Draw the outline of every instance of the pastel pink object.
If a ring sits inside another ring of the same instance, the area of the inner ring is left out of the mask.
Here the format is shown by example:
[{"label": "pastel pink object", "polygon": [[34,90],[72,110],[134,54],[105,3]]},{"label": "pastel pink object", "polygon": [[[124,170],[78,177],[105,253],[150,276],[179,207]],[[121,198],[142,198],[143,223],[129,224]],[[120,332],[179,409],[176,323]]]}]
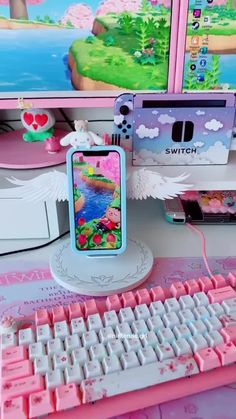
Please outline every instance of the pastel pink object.
[{"label": "pastel pink object", "polygon": [[179,281],[175,282],[171,285],[170,290],[173,296],[173,297],[178,298],[183,295],[186,295],[187,293],[183,283]]},{"label": "pastel pink object", "polygon": [[119,297],[116,293],[115,295],[108,296],[106,300],[106,306],[108,311],[112,310],[119,311],[122,307],[122,305]]},{"label": "pastel pink object", "polygon": [[29,400],[29,417],[31,418],[39,416],[46,415],[55,411],[55,407],[52,393],[48,390],[44,390],[30,395]]},{"label": "pastel pink object", "polygon": [[53,322],[59,322],[67,319],[66,315],[65,310],[63,306],[58,306],[60,307],[53,307],[52,310],[52,318]]},{"label": "pastel pink object", "polygon": [[122,306],[125,308],[125,307],[129,307],[134,308],[137,304],[134,293],[131,291],[129,291],[122,294],[121,297]]},{"label": "pastel pink object", "polygon": [[36,325],[49,324],[50,324],[50,317],[48,311],[45,309],[39,309],[41,310],[37,310],[35,314],[35,319]]},{"label": "pastel pink object", "polygon": [[205,348],[200,350],[196,353],[194,357],[199,367],[200,371],[204,372],[221,366],[221,364],[219,358],[217,354],[214,350],[213,348]]},{"label": "pastel pink object", "polygon": [[204,276],[204,277],[199,278],[198,283],[201,291],[206,292],[206,293],[210,290],[214,288],[214,286],[212,280],[208,277]]},{"label": "pastel pink object", "polygon": [[163,302],[164,301],[166,297],[165,298],[165,293],[163,288],[159,286],[153,288],[151,288],[150,293],[152,300],[153,301],[157,301],[159,300]]},{"label": "pastel pink object", "polygon": [[193,279],[191,279],[189,280],[184,283],[186,290],[189,295],[193,295],[195,293],[199,292],[200,290],[199,284],[198,284],[197,280]]},{"label": "pastel pink object", "polygon": [[26,399],[22,397],[18,397],[13,400],[6,400],[3,405],[2,418],[3,419],[26,419],[28,418],[28,414],[27,403]]},{"label": "pastel pink object", "polygon": [[136,291],[136,295],[137,303],[140,304],[150,304],[151,300],[151,298],[148,290],[146,289],[138,289],[140,290]]},{"label": "pastel pink object", "polygon": [[207,294],[211,303],[221,303],[223,300],[236,297],[236,293],[234,289],[230,286],[227,286],[223,288],[210,290]]},{"label": "pastel pink object", "polygon": [[82,317],[82,311],[80,303],[73,303],[68,306],[68,312],[69,320],[73,320],[71,319]]},{"label": "pastel pink object", "polygon": [[60,386],[55,390],[56,404],[56,410],[58,411],[72,408],[80,405],[81,403],[78,391],[76,385],[73,383],[69,384]]}]

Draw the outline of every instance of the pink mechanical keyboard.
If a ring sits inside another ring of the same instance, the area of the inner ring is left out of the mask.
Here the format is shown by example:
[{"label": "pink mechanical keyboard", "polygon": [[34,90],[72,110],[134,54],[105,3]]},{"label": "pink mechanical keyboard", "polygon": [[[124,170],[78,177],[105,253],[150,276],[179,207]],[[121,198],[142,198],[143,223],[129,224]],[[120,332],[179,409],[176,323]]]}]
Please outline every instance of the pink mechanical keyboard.
[{"label": "pink mechanical keyboard", "polygon": [[231,273],[226,277],[219,275],[173,283],[169,289],[158,287],[109,296],[105,301],[88,300],[83,303],[72,304],[67,307],[55,307],[50,311],[43,309],[36,312],[34,318],[15,320],[9,317],[1,320],[2,363],[1,400],[1,419],[21,419],[32,418],[48,415],[53,418],[106,418],[236,381],[236,273]]}]

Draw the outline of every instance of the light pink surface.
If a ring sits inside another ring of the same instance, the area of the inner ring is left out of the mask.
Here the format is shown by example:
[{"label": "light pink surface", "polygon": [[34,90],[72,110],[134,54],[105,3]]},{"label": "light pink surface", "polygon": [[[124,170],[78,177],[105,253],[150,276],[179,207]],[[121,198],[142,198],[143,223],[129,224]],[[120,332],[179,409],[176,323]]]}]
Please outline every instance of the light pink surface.
[{"label": "light pink surface", "polygon": [[[0,141],[0,167],[4,168],[19,169],[39,168],[53,166],[64,163],[66,160],[66,154],[68,150],[68,147],[63,147],[59,152],[52,154],[49,153],[45,150],[46,142],[25,142],[23,139],[23,135],[26,131],[24,128],[16,131],[10,132],[5,134],[1,134]],[[61,138],[69,133],[66,131],[56,129],[54,135]]]},{"label": "light pink surface", "polygon": [[[72,302],[83,301],[90,297],[81,296],[68,292],[59,286],[52,280],[47,263],[38,263],[37,265],[32,262],[23,260],[13,267],[16,269],[13,272],[11,264],[7,261],[1,260],[0,267],[0,316],[7,315],[12,315],[19,316],[32,314],[36,309],[44,307],[50,308],[54,306],[62,304],[66,305]],[[127,414],[117,416],[112,419],[236,419],[236,386],[230,385],[213,390],[182,398],[178,400],[164,403]],[[193,278],[197,278],[206,274],[204,266],[201,258],[160,258],[155,261],[153,272],[144,286],[151,287],[158,285],[169,287],[173,281],[181,281]],[[209,258],[210,265],[214,273],[226,274],[231,270],[236,270],[236,257],[231,257],[227,258]],[[180,383],[177,388],[175,382],[173,388],[174,393],[181,390]],[[77,417],[72,412],[63,416],[67,418]],[[27,289],[30,293],[30,299],[26,294]],[[134,409],[137,403],[133,403]],[[170,390],[170,385],[166,387]],[[104,419],[101,413],[100,417]]]}]

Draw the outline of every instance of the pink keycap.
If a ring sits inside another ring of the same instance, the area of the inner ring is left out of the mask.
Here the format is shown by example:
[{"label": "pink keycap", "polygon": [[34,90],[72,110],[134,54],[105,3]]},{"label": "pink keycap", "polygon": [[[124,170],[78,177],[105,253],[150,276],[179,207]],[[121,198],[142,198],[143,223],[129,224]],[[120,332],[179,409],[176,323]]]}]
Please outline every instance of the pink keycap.
[{"label": "pink keycap", "polygon": [[26,399],[22,397],[18,397],[12,400],[7,400],[3,403],[3,407],[2,414],[3,414],[2,419],[28,419],[27,403]]},{"label": "pink keycap", "polygon": [[70,321],[75,318],[83,317],[82,309],[80,303],[73,303],[68,306],[68,311],[69,319]]},{"label": "pink keycap", "polygon": [[24,360],[24,361],[17,362],[12,364],[5,365],[2,369],[2,378],[5,383],[6,379],[7,381],[25,377],[30,376],[34,373],[33,372],[32,362],[28,360]]},{"label": "pink keycap", "polygon": [[216,345],[215,350],[219,357],[222,365],[226,365],[231,363],[236,362],[236,346],[231,342],[227,343],[225,343],[217,346]]},{"label": "pink keycap", "polygon": [[202,291],[207,293],[210,290],[214,288],[213,282],[212,281],[209,277],[205,276],[200,278],[199,277],[198,282],[201,292]]},{"label": "pink keycap", "polygon": [[76,385],[74,383],[70,383],[72,384],[62,385],[55,389],[56,405],[56,410],[58,411],[67,409],[80,405],[81,403]]},{"label": "pink keycap", "polygon": [[137,305],[137,301],[136,301],[134,293],[131,291],[123,293],[122,292],[121,299],[121,300],[123,308],[129,307],[133,308]]},{"label": "pink keycap", "polygon": [[224,300],[231,299],[229,298],[233,298],[236,296],[236,292],[234,290],[231,286],[226,286],[226,287],[215,289],[208,291],[207,295],[208,295],[210,302],[211,303],[215,303],[219,302],[220,303]]},{"label": "pink keycap", "polygon": [[170,288],[171,293],[173,297],[178,298],[181,296],[186,295],[187,293],[183,283],[180,281],[179,281],[172,283],[172,284]]},{"label": "pink keycap", "polygon": [[9,348],[5,348],[2,352],[2,364],[3,366],[8,364],[11,363],[22,361],[26,359],[27,359],[27,352],[26,347],[21,345],[22,346],[13,346]]},{"label": "pink keycap", "polygon": [[202,349],[195,353],[194,358],[197,363],[200,370],[201,371],[207,371],[221,366],[221,364],[219,358],[217,354],[214,350],[213,348],[204,348],[206,349]]},{"label": "pink keycap", "polygon": [[192,295],[200,291],[200,287],[197,281],[198,280],[192,279],[185,281],[184,285],[185,285],[186,290],[189,295]]},{"label": "pink keycap", "polygon": [[52,310],[52,319],[53,323],[62,321],[67,320],[67,319],[64,307],[62,306],[58,306],[60,307],[53,307]]},{"label": "pink keycap", "polygon": [[52,393],[48,390],[43,390],[45,391],[41,391],[34,394],[30,394],[29,399],[29,418],[37,417],[42,415],[46,415],[50,413],[53,413],[55,410],[54,402]]},{"label": "pink keycap", "polygon": [[108,311],[114,310],[118,312],[122,307],[122,305],[119,296],[117,294],[113,294],[115,295],[108,296],[106,300],[106,306]]},{"label": "pink keycap", "polygon": [[227,279],[228,279],[230,285],[234,288],[236,288],[236,273],[231,273],[231,271],[228,275]]},{"label": "pink keycap", "polygon": [[37,310],[35,314],[35,321],[36,325],[50,324],[50,316],[47,310],[45,309],[39,309],[41,310]]},{"label": "pink keycap", "polygon": [[8,381],[2,384],[2,394],[3,400],[4,400],[20,396],[28,395],[28,394],[43,390],[44,388],[44,380],[42,376],[40,375],[36,375],[28,377],[12,381]]},{"label": "pink keycap", "polygon": [[227,282],[225,278],[221,275],[214,275],[214,277],[212,277],[212,281],[214,285],[214,288],[221,288],[227,286]]},{"label": "pink keycap", "polygon": [[234,342],[232,343],[236,344],[236,326],[232,325],[221,329],[220,332],[222,335],[226,343],[227,342]]},{"label": "pink keycap", "polygon": [[91,299],[84,302],[84,307],[85,317],[89,317],[87,316],[98,313],[98,309],[95,299]]},{"label": "pink keycap", "polygon": [[137,289],[136,295],[137,303],[140,304],[150,304],[151,302],[151,298],[148,290],[146,289],[139,289],[138,291]]},{"label": "pink keycap", "polygon": [[160,301],[164,302],[166,298],[164,290],[161,286],[159,286],[151,288],[150,293],[152,300],[152,301],[156,301],[160,300]]}]

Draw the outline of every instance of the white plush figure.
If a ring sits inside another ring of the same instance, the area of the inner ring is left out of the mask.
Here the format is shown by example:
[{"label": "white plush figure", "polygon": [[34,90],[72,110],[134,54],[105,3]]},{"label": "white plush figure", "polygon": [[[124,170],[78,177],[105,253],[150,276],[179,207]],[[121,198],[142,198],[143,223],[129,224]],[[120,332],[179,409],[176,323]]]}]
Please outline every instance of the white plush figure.
[{"label": "white plush figure", "polygon": [[74,120],[75,131],[72,132],[68,134],[59,141],[62,146],[66,146],[70,145],[75,148],[82,147],[89,149],[91,146],[98,145],[102,145],[104,144],[104,140],[96,134],[91,131],[88,131],[88,121],[76,120],[75,122]]}]

